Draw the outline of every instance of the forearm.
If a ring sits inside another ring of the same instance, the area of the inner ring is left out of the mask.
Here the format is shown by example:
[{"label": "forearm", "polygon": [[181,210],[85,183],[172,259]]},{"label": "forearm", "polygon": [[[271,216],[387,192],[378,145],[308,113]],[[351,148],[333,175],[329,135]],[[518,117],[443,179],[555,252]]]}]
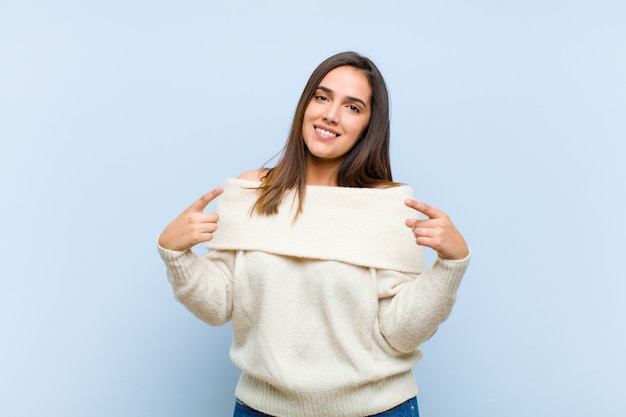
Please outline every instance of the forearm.
[{"label": "forearm", "polygon": [[379,319],[381,332],[389,344],[395,349],[403,353],[413,351],[436,332],[440,324],[447,319],[456,300],[456,294],[462,278],[469,263],[469,256],[462,260],[453,260],[437,259],[430,269],[412,278],[405,276],[402,282],[398,276],[388,275],[381,284],[381,306]]},{"label": "forearm", "polygon": [[232,312],[232,274],[234,259],[234,253],[223,251],[213,251],[206,257],[199,256],[190,249],[186,251],[175,251],[158,247],[159,253],[167,268],[167,274],[174,291],[175,297],[200,319],[212,325],[221,325],[230,320]]}]

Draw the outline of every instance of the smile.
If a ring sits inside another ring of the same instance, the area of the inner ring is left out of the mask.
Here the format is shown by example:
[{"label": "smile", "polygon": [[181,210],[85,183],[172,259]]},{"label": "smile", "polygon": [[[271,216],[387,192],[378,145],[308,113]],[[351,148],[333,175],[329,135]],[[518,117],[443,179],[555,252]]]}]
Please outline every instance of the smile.
[{"label": "smile", "polygon": [[332,138],[340,136],[339,134],[333,132],[317,127],[315,127],[315,131],[322,136],[330,138]]}]

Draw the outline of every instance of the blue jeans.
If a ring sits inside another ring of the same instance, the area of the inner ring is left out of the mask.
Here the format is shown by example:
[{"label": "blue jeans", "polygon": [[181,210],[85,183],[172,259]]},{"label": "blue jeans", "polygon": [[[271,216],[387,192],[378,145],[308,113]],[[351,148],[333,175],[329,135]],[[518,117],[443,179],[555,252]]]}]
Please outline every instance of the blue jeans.
[{"label": "blue jeans", "polygon": [[[419,417],[418,405],[416,397],[413,397],[405,402],[389,410],[369,417]],[[233,417],[271,417],[273,416],[254,410],[239,400],[237,398]]]}]

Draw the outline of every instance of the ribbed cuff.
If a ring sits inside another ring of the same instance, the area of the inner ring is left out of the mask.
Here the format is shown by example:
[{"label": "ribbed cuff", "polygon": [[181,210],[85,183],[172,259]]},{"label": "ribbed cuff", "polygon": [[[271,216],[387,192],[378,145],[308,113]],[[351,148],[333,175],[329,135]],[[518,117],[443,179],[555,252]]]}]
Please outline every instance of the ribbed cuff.
[{"label": "ribbed cuff", "polygon": [[440,257],[438,257],[431,268],[436,277],[438,283],[439,283],[448,291],[456,292],[469,265],[471,254],[470,252],[464,259],[458,260],[445,259]]},{"label": "ribbed cuff", "polygon": [[170,261],[175,261],[182,256],[183,256],[188,252],[191,250],[183,251],[173,250],[164,248],[157,243],[157,248],[162,259],[167,263],[172,262]]},{"label": "ribbed cuff", "polygon": [[184,251],[172,250],[161,247],[157,242],[158,253],[166,265],[168,272],[168,276],[173,285],[174,281],[180,282],[184,282],[186,277],[190,276],[194,271],[196,267],[196,262],[198,255],[191,249]]}]

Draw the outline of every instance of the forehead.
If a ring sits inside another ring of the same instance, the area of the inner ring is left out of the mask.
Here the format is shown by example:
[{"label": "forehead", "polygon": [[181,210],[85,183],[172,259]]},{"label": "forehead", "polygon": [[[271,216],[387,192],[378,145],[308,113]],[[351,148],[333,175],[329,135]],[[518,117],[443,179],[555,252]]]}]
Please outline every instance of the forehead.
[{"label": "forehead", "polygon": [[367,103],[369,103],[372,94],[371,87],[367,78],[361,70],[350,66],[343,66],[332,69],[321,81],[319,86],[332,90],[335,95],[342,96],[359,98]]}]

